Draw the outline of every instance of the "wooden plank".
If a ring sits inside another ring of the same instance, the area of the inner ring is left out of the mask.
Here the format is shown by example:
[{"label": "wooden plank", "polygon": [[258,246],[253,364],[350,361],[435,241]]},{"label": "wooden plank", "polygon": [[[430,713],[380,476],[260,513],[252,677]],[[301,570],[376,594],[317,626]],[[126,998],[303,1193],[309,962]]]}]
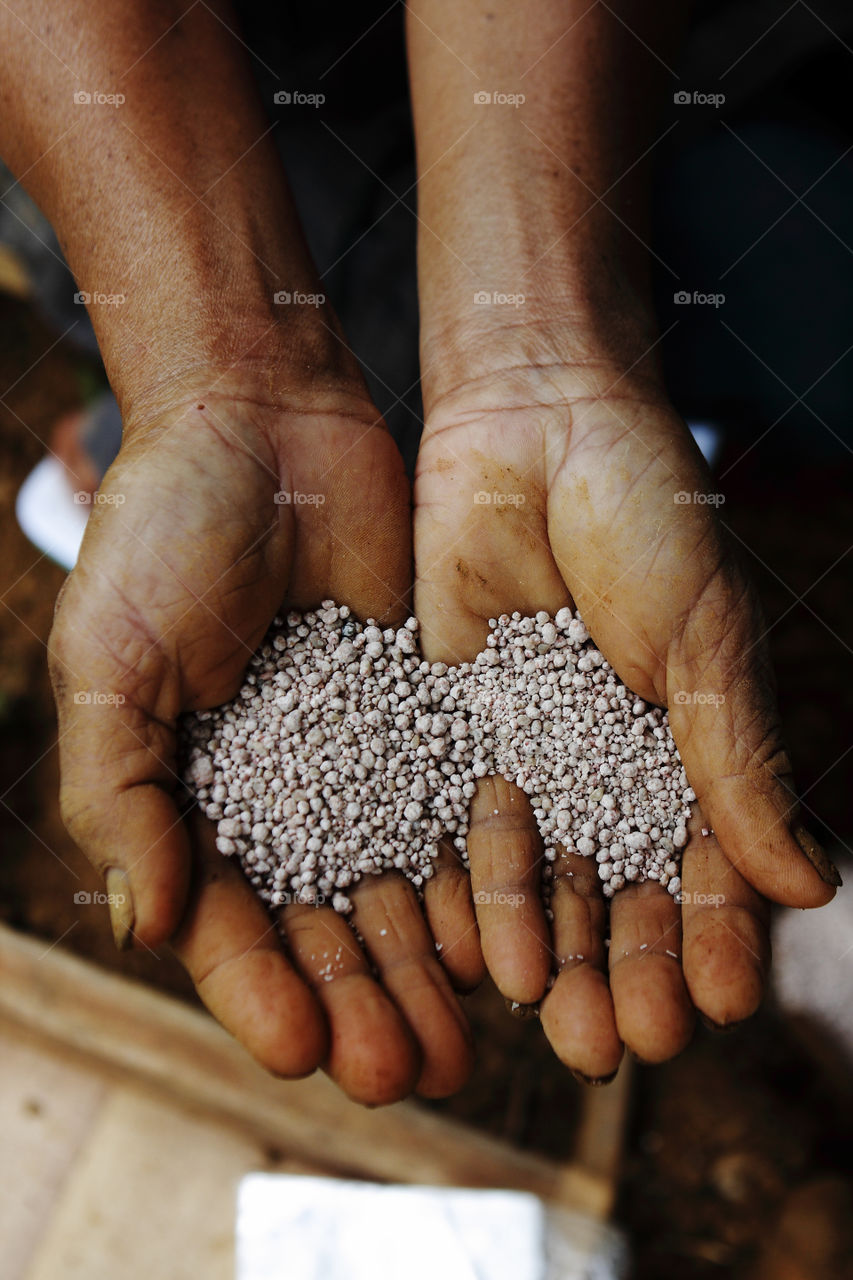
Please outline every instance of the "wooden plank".
[{"label": "wooden plank", "polygon": [[78,1064],[63,1060],[7,1023],[0,1030],[3,1048],[0,1060],[0,1154],[4,1191],[0,1199],[0,1238],[2,1242],[3,1274],[6,1280],[17,1280],[22,1277],[80,1149],[89,1134],[108,1091],[103,1080]]},{"label": "wooden plank", "polygon": [[507,1187],[528,1191],[573,1208],[604,1217],[612,1201],[612,1179],[577,1165],[560,1165],[406,1103],[371,1111],[349,1101],[320,1073],[304,1081],[282,1082],[271,1078],[208,1016],[173,999],[65,953],[58,946],[45,954],[43,944],[0,926],[0,1013],[194,1104],[237,1121],[291,1153],[315,1162],[318,1158],[349,1174],[428,1184]]},{"label": "wooden plank", "polygon": [[586,1087],[584,1105],[575,1141],[573,1156],[577,1165],[599,1177],[603,1186],[610,1186],[613,1198],[607,1208],[608,1214],[615,1199],[622,1162],[625,1137],[628,1123],[633,1072],[631,1059],[625,1054],[615,1080],[609,1085],[602,1087]]},{"label": "wooden plank", "polygon": [[172,1280],[232,1280],[234,1269],[234,1211],[237,1185],[243,1174],[267,1165],[260,1144],[230,1127],[211,1123],[210,1119],[190,1113],[170,1100],[160,1100],[134,1087],[112,1087],[45,1231],[25,1280],[112,1280],[119,1276],[134,1280],[165,1276]]}]

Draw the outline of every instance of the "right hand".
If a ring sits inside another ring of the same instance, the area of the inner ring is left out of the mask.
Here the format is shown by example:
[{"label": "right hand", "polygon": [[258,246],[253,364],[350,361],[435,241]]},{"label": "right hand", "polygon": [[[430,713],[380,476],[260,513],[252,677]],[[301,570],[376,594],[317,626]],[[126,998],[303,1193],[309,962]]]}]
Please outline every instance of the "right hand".
[{"label": "right hand", "polygon": [[[453,868],[430,883],[426,905],[436,940],[443,944],[442,964],[410,883],[396,874],[366,878],[354,895],[354,917],[367,955],[346,922],[329,907],[288,906],[281,917],[287,953],[269,916],[234,862],[216,853],[214,825],[195,812],[184,822],[176,806],[175,725],[181,712],[220,705],[237,694],[251,654],[281,607],[309,608],[328,596],[349,605],[357,616],[399,621],[407,616],[410,585],[410,497],[399,453],[366,395],[346,392],[329,403],[295,401],[284,407],[256,386],[194,376],[194,394],[126,426],[124,445],[101,486],[76,566],[61,594],[48,650],[59,715],[62,813],[70,833],[124,904],[113,914],[118,943],[154,948],[170,940],[209,1009],[269,1070],[286,1077],[305,1075],[321,1064],[352,1098],[372,1104],[395,1101],[413,1090],[437,1097],[459,1088],[472,1068],[469,1030],[451,986],[474,986],[483,966],[469,898]],[[322,495],[322,503],[274,504],[279,490]],[[323,970],[340,953],[333,981],[324,981]],[[83,701],[85,692],[111,696],[107,701]]]},{"label": "right hand", "polygon": [[[669,710],[673,734],[698,801],[683,862],[683,907],[654,881],[624,885],[607,907],[593,860],[562,850],[555,864],[550,925],[538,894],[542,849],[531,803],[519,789],[502,778],[483,779],[472,802],[468,848],[484,957],[503,996],[520,1004],[542,1000],[542,1027],[563,1062],[590,1079],[608,1077],[619,1065],[623,1043],[644,1061],[661,1062],[683,1049],[691,1036],[695,1008],[716,1024],[728,1025],[750,1016],[760,1001],[769,965],[768,900],[799,907],[816,907],[831,900],[838,875],[802,827],[781,735],[757,601],[712,504],[680,500],[705,489],[709,479],[693,442],[656,381],[633,377],[593,355],[577,366],[564,359],[557,339],[540,336],[534,360],[525,361],[532,325],[490,333],[489,359],[507,364],[429,400],[415,483],[416,603],[428,658],[450,662],[472,660],[485,643],[489,618],[517,609],[528,614],[576,604],[605,657],[636,696]],[[489,503],[496,489],[511,502]]]}]

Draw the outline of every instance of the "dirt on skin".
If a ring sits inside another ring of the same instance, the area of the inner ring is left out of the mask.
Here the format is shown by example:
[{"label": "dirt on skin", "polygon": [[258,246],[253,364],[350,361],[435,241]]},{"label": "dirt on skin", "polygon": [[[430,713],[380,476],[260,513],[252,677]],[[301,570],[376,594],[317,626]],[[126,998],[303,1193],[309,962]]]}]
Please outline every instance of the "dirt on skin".
[{"label": "dirt on skin", "polygon": [[[843,1172],[853,1133],[849,1066],[838,1047],[815,1031],[766,1008],[750,1024],[724,1037],[700,1030],[688,1051],[662,1068],[637,1068],[633,1122],[616,1216],[633,1240],[633,1280],[831,1280],[853,1274],[853,1194]],[[79,402],[82,362],[38,322],[25,303],[0,295],[0,387],[10,389],[0,403],[0,535],[4,552],[0,569],[0,913],[5,922],[194,1002],[190,981],[169,953],[115,952],[104,907],[73,898],[103,887],[62,828],[57,805],[56,729],[44,654],[55,597],[66,575],[31,546],[17,527],[12,506],[20,482],[39,458],[56,418]],[[746,545],[744,556],[758,581],[768,616],[789,743],[808,809],[825,819],[820,835],[848,834],[853,753],[845,757],[853,715],[853,683],[849,678],[853,604],[853,513],[848,498],[853,466],[767,477],[759,451],[730,473],[724,518]],[[468,1000],[481,1057],[474,1078],[456,1098],[431,1106],[525,1146],[565,1159],[571,1149],[579,1087],[546,1046],[538,1021],[513,1019],[489,985]]]}]

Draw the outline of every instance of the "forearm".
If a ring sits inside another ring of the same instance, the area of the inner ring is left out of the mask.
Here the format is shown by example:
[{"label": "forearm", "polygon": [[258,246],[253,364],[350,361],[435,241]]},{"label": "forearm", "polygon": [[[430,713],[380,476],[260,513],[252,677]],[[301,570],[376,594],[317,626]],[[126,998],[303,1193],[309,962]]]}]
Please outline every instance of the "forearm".
[{"label": "forearm", "polygon": [[[125,300],[119,305],[93,301],[89,308],[109,375],[127,414],[143,414],[148,397],[171,396],[197,368],[209,371],[268,361],[270,349],[283,352],[295,371],[324,373],[348,361],[327,308],[274,304],[276,291],[316,293],[319,289],[243,48],[230,30],[236,23],[224,4],[196,5],[178,0],[129,0],[94,6],[87,0],[11,0],[0,11],[0,152],[51,220],[82,292]],[[121,104],[96,100],[97,95],[123,95]],[[94,96],[91,102],[74,101],[80,93]]]},{"label": "forearm", "polygon": [[[423,355],[427,397],[432,394],[430,368],[443,383],[476,360],[477,347],[488,364],[496,332],[570,323],[575,330],[610,329],[595,340],[641,350],[652,329],[648,285],[648,151],[653,146],[661,89],[679,32],[681,0],[654,5],[642,0],[615,0],[610,8],[580,0],[474,0],[461,6],[453,0],[409,0],[408,37],[419,174],[419,264]],[[474,294],[523,296],[524,303],[474,304]],[[495,101],[495,93],[524,96],[521,104]],[[490,104],[476,101],[478,92],[492,95]]]}]

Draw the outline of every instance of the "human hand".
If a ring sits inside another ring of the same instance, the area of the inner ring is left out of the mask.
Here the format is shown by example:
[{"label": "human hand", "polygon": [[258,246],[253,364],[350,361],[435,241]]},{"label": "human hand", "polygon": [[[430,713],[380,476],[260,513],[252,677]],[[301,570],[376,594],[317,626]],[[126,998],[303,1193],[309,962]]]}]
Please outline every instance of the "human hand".
[{"label": "human hand", "polygon": [[[286,959],[266,915],[233,864],[213,854],[212,829],[196,823],[194,849],[174,804],[174,726],[179,712],[224,701],[235,694],[252,650],[283,603],[308,606],[333,595],[362,616],[403,617],[410,585],[408,489],[396,451],[377,418],[309,254],[236,16],[227,5],[178,7],[127,0],[119,23],[107,9],[71,0],[51,11],[33,0],[0,10],[0,62],[8,94],[0,122],[0,152],[53,224],[88,311],[125,425],[125,443],[100,492],[77,566],[62,596],[50,644],[60,718],[63,811],[78,842],[126,901],[118,935],[152,947],[171,937],[213,1012],[268,1066],[289,1076],[322,1063],[351,1095],[375,1103],[409,1092],[443,1093],[457,1086],[469,1069],[469,1047],[446,974],[461,984],[475,980],[481,964],[472,910],[447,876],[431,890],[426,905],[447,958],[441,966],[409,885],[385,876],[364,884],[356,897],[355,922],[384,981],[384,994],[345,922],[327,912],[292,908],[283,923],[293,963]],[[326,497],[324,505],[275,506],[272,494],[289,488]],[[320,982],[317,969],[341,947],[343,964],[334,982]],[[100,693],[114,701],[76,704],[73,694]]]},{"label": "human hand", "polygon": [[[50,642],[50,663],[59,713],[63,816],[75,840],[106,878],[107,890],[126,899],[113,912],[118,942],[154,948],[170,940],[212,1013],[270,1070],[292,1078],[322,1065],[350,1096],[368,1103],[392,1102],[413,1090],[438,1096],[460,1087],[472,1066],[468,1029],[411,886],[401,875],[368,877],[353,894],[355,922],[364,950],[346,921],[329,907],[289,906],[280,914],[285,943],[238,867],[215,850],[215,827],[196,812],[184,823],[176,806],[175,724],[180,712],[224,703],[238,690],[249,658],[282,603],[305,609],[327,596],[348,604],[358,616],[404,619],[410,584],[409,489],[398,453],[365,394],[313,392],[287,401],[270,394],[271,378],[196,377],[195,392],[127,424],[123,448],[100,488],[77,566],[63,589]],[[426,902],[452,960],[448,972],[463,985],[476,981],[481,963],[471,908],[453,880],[438,877]],[[311,496],[309,501],[276,504],[277,491]]]},{"label": "human hand", "polygon": [[[553,612],[573,600],[602,652],[626,684],[643,699],[669,708],[672,731],[698,801],[682,866],[683,908],[655,882],[626,886],[611,899],[609,954],[605,946],[607,916],[594,861],[565,853],[555,866],[552,926],[545,918],[539,895],[541,848],[529,802],[520,790],[499,778],[482,779],[472,805],[469,847],[472,889],[485,900],[500,888],[513,906],[485,902],[477,907],[484,957],[504,996],[525,1004],[542,998],[551,969],[558,974],[541,1007],[542,1025],[561,1059],[588,1078],[601,1079],[616,1070],[624,1043],[645,1061],[662,1061],[684,1047],[691,1033],[694,1006],[717,1025],[748,1017],[760,1000],[769,958],[766,899],[802,907],[821,905],[833,897],[833,868],[823,860],[823,879],[796,838],[798,820],[788,757],[783,749],[758,604],[708,496],[708,477],[697,449],[654,378],[631,376],[605,360],[564,364],[546,344],[533,362],[511,336],[506,360],[490,356],[492,370],[430,399],[415,485],[416,607],[427,657],[454,662],[470,659],[484,645],[488,618],[511,610]],[[511,500],[475,503],[477,490]],[[493,334],[489,352],[504,350]]]}]

